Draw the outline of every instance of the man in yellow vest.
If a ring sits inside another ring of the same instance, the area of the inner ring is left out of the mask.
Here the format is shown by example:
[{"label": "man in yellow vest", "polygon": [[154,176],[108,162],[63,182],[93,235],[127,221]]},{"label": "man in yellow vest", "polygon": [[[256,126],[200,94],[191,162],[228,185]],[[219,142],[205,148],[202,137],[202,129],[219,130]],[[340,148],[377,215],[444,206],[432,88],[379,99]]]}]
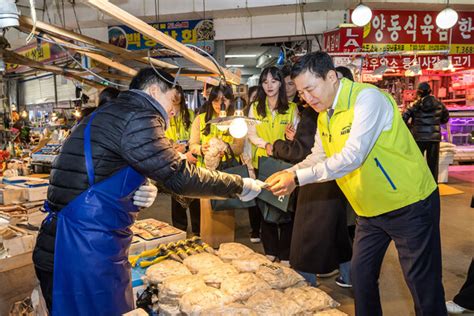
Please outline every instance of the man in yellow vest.
[{"label": "man in yellow vest", "polygon": [[404,276],[414,300],[416,315],[447,315],[442,282],[441,251],[439,225],[440,203],[437,185],[415,141],[404,123],[393,97],[371,85],[353,82],[343,78],[339,80],[331,58],[327,53],[317,52],[305,56],[292,68],[292,75],[301,96],[319,113],[315,144],[310,155],[302,162],[287,170],[273,175],[266,181],[271,191],[277,196],[289,194],[299,185],[332,180],[336,181],[358,215],[352,262],[352,278],[355,300],[356,315],[382,315],[378,284],[382,261],[389,244],[393,240],[397,249]]}]

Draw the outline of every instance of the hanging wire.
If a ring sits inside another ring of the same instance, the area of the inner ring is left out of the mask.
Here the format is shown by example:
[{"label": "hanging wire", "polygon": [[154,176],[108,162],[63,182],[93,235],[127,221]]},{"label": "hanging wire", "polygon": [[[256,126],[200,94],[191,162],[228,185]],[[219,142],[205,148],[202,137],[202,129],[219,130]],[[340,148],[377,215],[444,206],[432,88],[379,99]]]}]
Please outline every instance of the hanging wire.
[{"label": "hanging wire", "polygon": [[58,46],[64,51],[65,51],[68,56],[79,66],[84,70],[92,75],[109,84],[115,85],[115,86],[128,88],[128,85],[124,85],[113,82],[95,73],[89,69],[84,67],[83,67],[82,63],[75,58],[70,52],[55,41],[53,39],[54,44]]},{"label": "hanging wire", "polygon": [[82,33],[78,19],[77,14],[75,8],[75,1],[74,1],[70,4],[72,4],[72,7],[76,22],[79,33],[82,35]]},{"label": "hanging wire", "polygon": [[225,74],[222,69],[222,68],[214,57],[206,51],[201,48],[191,44],[185,44],[185,46],[196,49],[204,54],[209,57],[218,70],[221,76],[221,81],[223,80],[225,84],[227,81],[225,75]]},{"label": "hanging wire", "polygon": [[34,37],[34,35],[36,28],[37,17],[36,14],[35,1],[33,0],[29,0],[31,14],[32,22],[33,22],[32,29],[26,40],[27,45]]},{"label": "hanging wire", "polygon": [[173,89],[177,84],[177,81],[179,74],[181,70],[181,67],[179,68],[177,74],[174,79],[174,81],[171,81],[164,77],[156,68],[151,61],[151,57],[152,58],[150,54],[151,49],[150,48],[147,52],[147,55],[148,61],[150,65],[157,75],[163,80],[171,84]]},{"label": "hanging wire", "polygon": [[[69,48],[75,50],[82,50],[85,48],[84,47],[72,44],[72,43],[65,44],[56,42],[57,41],[52,40],[42,36],[40,32],[37,36],[36,34],[35,37],[40,39],[42,41],[50,43],[55,45],[64,47]],[[103,53],[103,50],[92,47],[85,47],[89,50],[94,51],[99,53]]]}]

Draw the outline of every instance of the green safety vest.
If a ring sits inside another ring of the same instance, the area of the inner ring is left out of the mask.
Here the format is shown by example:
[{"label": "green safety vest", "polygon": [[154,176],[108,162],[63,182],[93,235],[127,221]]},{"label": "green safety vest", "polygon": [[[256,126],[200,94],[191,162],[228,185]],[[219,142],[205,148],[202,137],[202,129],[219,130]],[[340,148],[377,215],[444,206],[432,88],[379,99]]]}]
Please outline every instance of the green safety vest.
[{"label": "green safety vest", "polygon": [[188,141],[190,138],[190,134],[191,126],[195,116],[193,111],[188,109],[187,111],[190,113],[190,119],[191,123],[188,129],[184,125],[184,123],[180,114],[169,119],[169,127],[165,132],[165,136],[175,142],[184,141]]},{"label": "green safety vest", "polygon": [[[222,131],[218,129],[216,125],[212,124],[211,123],[210,132],[208,135],[203,134],[206,126],[206,122],[205,119],[206,113],[203,113],[198,116],[200,121],[200,143],[201,145],[209,142],[211,138],[218,138],[228,144],[233,144],[234,138],[228,134],[228,131]],[[205,167],[204,157],[200,155],[198,156],[197,167]],[[225,156],[221,159],[224,161],[227,160]]]},{"label": "green safety vest", "polygon": [[[392,96],[385,92],[381,91],[392,104],[394,117],[391,129],[381,133],[367,157],[360,167],[336,181],[358,215],[368,217],[380,215],[398,209],[425,199],[435,190],[437,186],[425,160],[401,116],[396,103]],[[318,121],[318,128],[324,150],[328,157],[341,152],[346,142],[349,137],[354,116],[354,107],[358,94],[365,89],[372,88],[377,88],[372,85],[352,82],[343,78],[340,83],[342,85],[334,113],[328,122],[327,110],[319,114]]]},{"label": "green safety vest", "polygon": [[[285,140],[285,133],[286,125],[293,122],[295,118],[297,106],[294,102],[289,102],[289,108],[285,114],[275,113],[277,114],[273,117],[267,101],[266,99],[266,117],[261,117],[257,111],[257,103],[253,103],[253,116],[262,122],[256,126],[257,135],[268,143],[273,144],[277,140]],[[253,159],[252,161],[254,168],[258,168],[258,161],[260,157],[268,157],[265,148],[260,148],[252,144],[252,155]]]}]

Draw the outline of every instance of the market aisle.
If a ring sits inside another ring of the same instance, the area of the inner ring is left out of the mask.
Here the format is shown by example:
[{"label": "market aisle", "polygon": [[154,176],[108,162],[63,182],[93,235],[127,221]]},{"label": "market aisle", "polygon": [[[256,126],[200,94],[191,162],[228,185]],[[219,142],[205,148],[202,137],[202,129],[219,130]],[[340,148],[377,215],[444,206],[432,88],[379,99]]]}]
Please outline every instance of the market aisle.
[{"label": "market aisle", "polygon": [[[443,278],[447,300],[452,299],[464,282],[471,259],[474,254],[474,209],[470,208],[471,197],[474,193],[474,185],[471,179],[474,179],[474,166],[458,166],[450,167],[450,180],[449,185],[464,192],[462,194],[442,196],[441,201],[442,210],[441,219],[441,225],[443,256]],[[382,304],[385,316],[414,315],[410,293],[405,284],[395,249],[392,244],[389,248],[383,264],[380,282]],[[350,315],[354,315],[354,306],[350,290],[339,288],[334,282],[333,278],[321,279],[321,288],[343,305],[339,308]],[[149,209],[141,213],[140,218],[154,217],[171,223],[170,198],[164,195],[160,195],[154,205]],[[257,251],[262,252],[261,244],[255,245],[250,243],[248,235],[249,225],[247,210],[236,213],[236,241],[247,245]]]}]

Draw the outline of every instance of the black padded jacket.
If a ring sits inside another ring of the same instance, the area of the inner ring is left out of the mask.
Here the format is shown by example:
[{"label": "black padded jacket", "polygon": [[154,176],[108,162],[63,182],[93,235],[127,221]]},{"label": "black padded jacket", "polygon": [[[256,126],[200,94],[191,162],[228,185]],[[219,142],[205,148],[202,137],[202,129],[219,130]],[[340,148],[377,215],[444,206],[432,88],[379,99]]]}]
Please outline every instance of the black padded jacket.
[{"label": "black padded jacket", "polygon": [[441,139],[441,131],[440,124],[444,124],[448,122],[449,118],[449,113],[444,104],[432,95],[429,95],[417,101],[412,107],[407,109],[403,114],[403,119],[409,126],[415,140],[418,141],[422,141],[439,142]]},{"label": "black padded jacket", "polygon": [[[166,123],[165,119],[166,115],[161,105],[148,95],[141,91],[131,90],[120,94],[118,98],[102,106],[91,124],[91,138],[95,177],[95,183],[105,179],[126,166],[131,166],[143,175],[178,194],[191,197],[210,197],[215,196],[231,198],[242,192],[243,183],[241,177],[199,168],[187,163],[172,147],[170,142],[165,136]],[[83,133],[91,116],[87,116],[77,125],[63,145],[59,154],[53,163],[47,200],[52,210],[58,212],[89,186],[85,164]],[[54,246],[56,231],[56,221],[54,217],[50,222],[42,224],[33,256],[36,267],[41,270],[53,271]]]}]

